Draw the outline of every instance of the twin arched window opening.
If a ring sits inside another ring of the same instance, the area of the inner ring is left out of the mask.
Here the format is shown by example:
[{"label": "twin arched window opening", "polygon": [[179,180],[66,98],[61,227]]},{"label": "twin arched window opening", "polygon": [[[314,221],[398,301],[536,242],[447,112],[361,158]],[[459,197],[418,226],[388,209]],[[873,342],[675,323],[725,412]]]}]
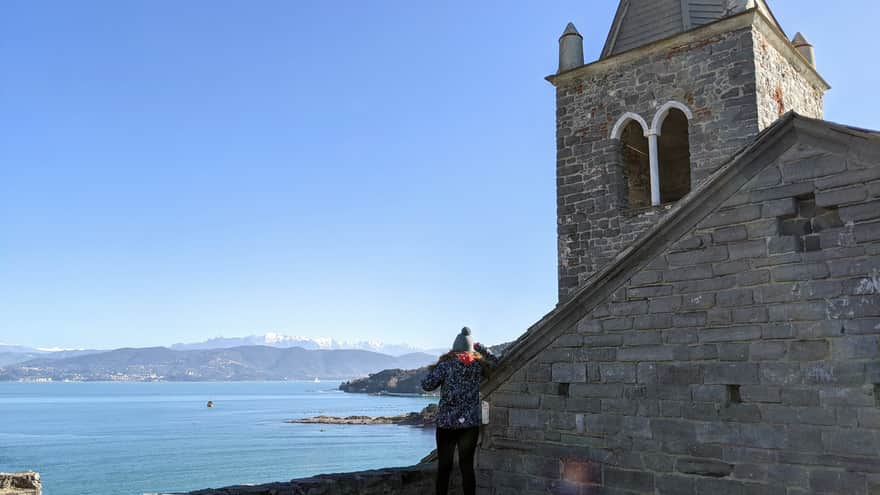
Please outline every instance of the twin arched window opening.
[{"label": "twin arched window opening", "polygon": [[650,126],[642,117],[634,113],[628,112],[619,119],[612,131],[611,138],[620,140],[622,170],[627,188],[627,200],[630,208],[644,207],[677,201],[691,191],[691,173],[688,123],[694,117],[690,109],[682,103],[672,101],[663,105],[656,113]]}]

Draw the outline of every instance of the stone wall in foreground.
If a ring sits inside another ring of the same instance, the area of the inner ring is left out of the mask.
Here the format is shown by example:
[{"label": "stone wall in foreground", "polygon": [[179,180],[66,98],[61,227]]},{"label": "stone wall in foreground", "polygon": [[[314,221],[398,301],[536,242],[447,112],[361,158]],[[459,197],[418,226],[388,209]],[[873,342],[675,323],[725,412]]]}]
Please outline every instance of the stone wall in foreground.
[{"label": "stone wall in foreground", "polygon": [[784,153],[766,151],[749,162],[764,166],[752,180],[705,216],[688,219],[699,224],[638,265],[645,266],[577,323],[573,324],[486,398],[493,409],[478,461],[481,492],[496,495],[594,493],[621,495],[813,494],[880,495],[880,139],[829,127],[821,139],[799,132],[797,142]]},{"label": "stone wall in foreground", "polygon": [[42,495],[40,475],[34,472],[25,472],[23,473],[0,473],[0,495]]},{"label": "stone wall in foreground", "polygon": [[[186,495],[390,495],[421,495],[433,493],[436,473],[436,463],[431,463],[402,468],[394,468],[348,473],[330,474],[295,480],[258,485],[246,485],[194,491]],[[453,495],[460,494],[457,477],[453,477],[453,488],[449,491]]]}]

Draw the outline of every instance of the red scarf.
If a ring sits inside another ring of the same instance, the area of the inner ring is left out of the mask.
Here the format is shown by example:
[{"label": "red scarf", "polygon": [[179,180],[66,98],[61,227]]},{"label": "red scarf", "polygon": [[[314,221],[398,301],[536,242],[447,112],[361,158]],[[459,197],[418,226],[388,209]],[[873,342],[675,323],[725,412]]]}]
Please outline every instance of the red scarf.
[{"label": "red scarf", "polygon": [[456,358],[463,364],[466,366],[470,366],[476,361],[474,357],[471,353],[463,352],[456,354]]}]

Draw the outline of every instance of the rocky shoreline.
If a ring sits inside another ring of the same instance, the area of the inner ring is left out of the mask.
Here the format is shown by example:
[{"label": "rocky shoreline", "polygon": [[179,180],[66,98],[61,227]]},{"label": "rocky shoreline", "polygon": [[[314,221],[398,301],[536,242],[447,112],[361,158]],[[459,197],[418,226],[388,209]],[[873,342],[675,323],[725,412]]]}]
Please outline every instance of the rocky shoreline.
[{"label": "rocky shoreline", "polygon": [[42,492],[42,486],[39,473],[29,471],[20,473],[0,473],[0,495],[40,495]]},{"label": "rocky shoreline", "polygon": [[327,416],[322,415],[313,417],[286,420],[285,423],[300,424],[352,425],[375,425],[390,424],[420,427],[433,427],[435,423],[437,404],[431,404],[425,408],[420,412],[415,412],[394,416],[349,416],[345,417]]}]

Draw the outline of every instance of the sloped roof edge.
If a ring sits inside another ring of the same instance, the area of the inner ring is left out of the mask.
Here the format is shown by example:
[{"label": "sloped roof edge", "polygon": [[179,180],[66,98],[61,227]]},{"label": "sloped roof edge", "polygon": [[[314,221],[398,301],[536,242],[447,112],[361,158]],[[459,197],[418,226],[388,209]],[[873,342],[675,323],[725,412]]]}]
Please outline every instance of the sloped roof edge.
[{"label": "sloped roof edge", "polygon": [[[620,0],[600,55],[600,59],[608,58],[629,50],[617,50],[618,38],[631,6],[631,0]],[[759,11],[766,15],[784,35],[784,30],[767,2],[763,0],[755,0],[751,1],[743,1],[740,7],[727,6],[727,11],[721,13],[720,17],[715,18],[714,22],[750,11]],[[691,12],[696,6],[687,0],[681,0],[678,15],[679,27],[676,33],[671,35],[672,36],[700,28],[702,24],[697,24],[691,21]],[[646,39],[645,45],[666,37],[662,36],[655,39]],[[717,8],[724,8],[723,2],[719,2]],[[639,47],[630,47],[634,49]]]},{"label": "sloped roof edge", "polygon": [[874,132],[801,116],[792,111],[756,136],[752,143],[736,154],[723,166],[683,199],[663,218],[629,247],[621,252],[570,299],[547,314],[520,336],[506,352],[497,369],[481,388],[483,395],[490,394],[563,333],[573,327],[671,244],[683,236],[745,185],[753,177],[797,142],[800,135],[808,135],[830,141],[838,141],[847,145],[852,137],[869,138],[880,147],[880,135]]}]

